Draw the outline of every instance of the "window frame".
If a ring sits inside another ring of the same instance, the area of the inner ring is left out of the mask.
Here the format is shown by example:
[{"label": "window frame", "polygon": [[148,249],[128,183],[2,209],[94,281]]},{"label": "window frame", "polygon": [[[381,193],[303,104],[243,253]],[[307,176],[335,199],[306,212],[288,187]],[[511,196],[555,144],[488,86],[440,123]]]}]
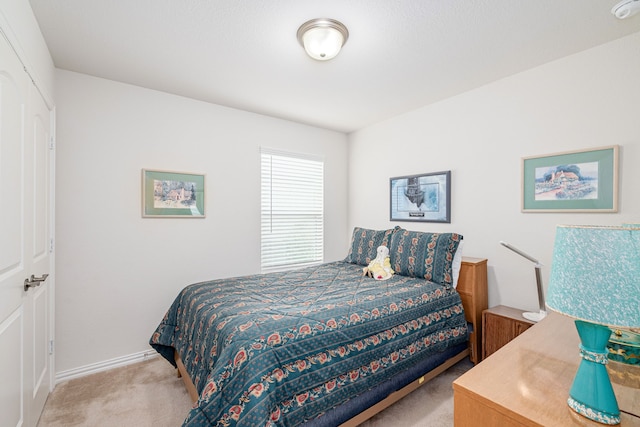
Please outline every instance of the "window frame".
[{"label": "window frame", "polygon": [[324,261],[324,158],[320,156],[283,151],[260,147],[261,167],[261,235],[260,266],[263,273],[286,270],[320,264]]}]

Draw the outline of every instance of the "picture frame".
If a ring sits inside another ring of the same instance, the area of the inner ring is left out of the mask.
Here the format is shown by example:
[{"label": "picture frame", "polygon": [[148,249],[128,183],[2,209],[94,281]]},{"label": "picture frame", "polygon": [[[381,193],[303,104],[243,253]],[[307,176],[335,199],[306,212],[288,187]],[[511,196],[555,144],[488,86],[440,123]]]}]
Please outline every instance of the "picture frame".
[{"label": "picture frame", "polygon": [[142,218],[205,218],[205,174],[199,174],[158,170],[142,169]]},{"label": "picture frame", "polygon": [[521,208],[522,212],[618,212],[618,153],[620,148],[616,145],[522,158],[522,201]]},{"label": "picture frame", "polygon": [[438,172],[390,178],[390,221],[427,222],[451,223],[451,171]]}]

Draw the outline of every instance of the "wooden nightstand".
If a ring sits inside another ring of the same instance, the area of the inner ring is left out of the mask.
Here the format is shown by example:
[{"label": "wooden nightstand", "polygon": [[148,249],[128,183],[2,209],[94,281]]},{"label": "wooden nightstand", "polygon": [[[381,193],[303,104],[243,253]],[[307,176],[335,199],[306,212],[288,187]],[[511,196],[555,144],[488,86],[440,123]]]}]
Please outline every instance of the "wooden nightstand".
[{"label": "wooden nightstand", "polygon": [[482,333],[483,337],[482,342],[482,358],[483,360],[535,324],[535,322],[525,319],[521,314],[525,311],[501,305],[484,310],[482,314]]},{"label": "wooden nightstand", "polygon": [[462,263],[465,267],[460,272],[457,289],[465,308],[465,318],[472,326],[469,340],[470,360],[475,364],[479,363],[481,359],[482,347],[482,313],[488,306],[487,281],[487,259],[467,257],[462,257]]}]

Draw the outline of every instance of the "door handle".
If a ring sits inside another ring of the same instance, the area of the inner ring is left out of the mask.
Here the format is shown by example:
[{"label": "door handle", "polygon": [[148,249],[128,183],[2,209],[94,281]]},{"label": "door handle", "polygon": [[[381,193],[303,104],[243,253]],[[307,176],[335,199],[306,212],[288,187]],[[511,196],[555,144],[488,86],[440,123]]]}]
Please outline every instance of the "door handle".
[{"label": "door handle", "polygon": [[43,274],[42,277],[36,277],[32,274],[29,278],[25,279],[24,284],[24,292],[28,291],[30,287],[36,287],[46,280],[49,274]]}]

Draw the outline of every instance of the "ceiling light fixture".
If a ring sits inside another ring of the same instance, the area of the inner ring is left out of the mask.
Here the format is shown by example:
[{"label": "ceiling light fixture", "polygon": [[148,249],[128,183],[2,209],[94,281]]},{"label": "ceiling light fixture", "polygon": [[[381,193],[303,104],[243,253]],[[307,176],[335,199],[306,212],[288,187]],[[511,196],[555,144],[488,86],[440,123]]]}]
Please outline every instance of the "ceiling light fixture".
[{"label": "ceiling light fixture", "polygon": [[297,37],[300,43],[311,58],[322,61],[328,60],[334,58],[340,51],[342,47],[346,42],[349,36],[347,28],[340,22],[336,20],[327,18],[319,18],[308,21],[301,25],[297,32]]},{"label": "ceiling light fixture", "polygon": [[632,16],[640,12],[640,0],[624,0],[614,5],[611,11],[612,15],[613,14],[619,19],[624,19]]}]

